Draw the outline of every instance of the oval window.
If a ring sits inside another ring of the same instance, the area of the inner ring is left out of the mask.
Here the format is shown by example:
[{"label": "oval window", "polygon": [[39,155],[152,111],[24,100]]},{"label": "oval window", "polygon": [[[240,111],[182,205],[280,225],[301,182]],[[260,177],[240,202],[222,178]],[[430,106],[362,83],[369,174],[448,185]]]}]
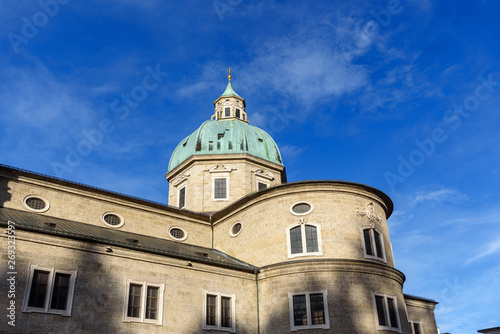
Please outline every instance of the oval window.
[{"label": "oval window", "polygon": [[178,227],[171,227],[169,231],[170,236],[175,239],[181,241],[185,240],[187,237],[187,233],[182,229]]},{"label": "oval window", "polygon": [[241,231],[242,227],[242,223],[241,222],[237,222],[231,227],[230,231],[230,235],[233,237],[237,236]]},{"label": "oval window", "polygon": [[119,227],[123,226],[124,222],[124,219],[119,215],[115,213],[108,212],[103,214],[102,219],[106,225],[110,226],[111,227]]},{"label": "oval window", "polygon": [[291,208],[291,213],[297,215],[303,215],[307,214],[311,212],[313,208],[312,207],[309,203],[303,202],[299,202],[301,203],[294,204]]},{"label": "oval window", "polygon": [[33,211],[39,212],[43,212],[48,210],[49,209],[49,205],[48,201],[45,200],[40,197],[36,196],[28,196],[24,199],[23,203],[27,208]]}]

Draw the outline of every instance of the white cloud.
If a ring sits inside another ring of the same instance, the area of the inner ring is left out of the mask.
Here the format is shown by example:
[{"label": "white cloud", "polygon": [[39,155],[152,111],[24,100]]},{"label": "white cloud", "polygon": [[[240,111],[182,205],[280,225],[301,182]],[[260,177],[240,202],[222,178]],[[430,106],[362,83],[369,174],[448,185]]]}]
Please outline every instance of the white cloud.
[{"label": "white cloud", "polygon": [[295,159],[301,154],[304,149],[305,148],[294,145],[286,144],[288,145],[285,145],[279,146],[280,152],[284,160],[289,162]]},{"label": "white cloud", "polygon": [[423,190],[419,191],[415,194],[411,204],[414,205],[425,202],[439,202],[437,203],[450,202],[456,204],[466,201],[469,198],[464,194],[457,190],[449,188],[441,188],[434,190]]},{"label": "white cloud", "polygon": [[490,243],[484,247],[483,248],[480,253],[466,261],[466,264],[473,262],[500,251],[500,236],[498,239]]}]

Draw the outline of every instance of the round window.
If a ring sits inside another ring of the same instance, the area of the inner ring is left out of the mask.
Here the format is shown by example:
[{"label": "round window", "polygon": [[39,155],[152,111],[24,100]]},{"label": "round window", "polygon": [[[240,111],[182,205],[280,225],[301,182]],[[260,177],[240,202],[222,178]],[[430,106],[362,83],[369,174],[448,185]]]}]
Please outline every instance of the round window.
[{"label": "round window", "polygon": [[295,204],[292,206],[290,210],[292,214],[299,215],[303,215],[307,214],[311,212],[313,208],[309,203],[304,202],[300,202],[300,203]]},{"label": "round window", "polygon": [[108,214],[104,216],[104,218],[105,222],[110,225],[115,226],[119,225],[121,223],[121,219],[116,215],[112,214]]},{"label": "round window", "polygon": [[235,222],[237,223],[233,224],[230,230],[230,235],[233,237],[237,236],[241,231],[242,227],[242,223],[240,222]]},{"label": "round window", "polygon": [[171,229],[170,227],[169,233],[171,237],[177,240],[183,241],[184,240],[187,238],[187,233],[182,229],[178,227],[172,227]]},{"label": "round window", "polygon": [[29,209],[33,211],[40,212],[44,212],[48,210],[49,209],[49,205],[48,201],[37,196],[26,196],[23,202],[24,205]]},{"label": "round window", "polygon": [[123,226],[124,222],[124,219],[119,215],[115,213],[108,212],[103,214],[102,219],[106,225],[110,226],[111,227],[119,227]]}]

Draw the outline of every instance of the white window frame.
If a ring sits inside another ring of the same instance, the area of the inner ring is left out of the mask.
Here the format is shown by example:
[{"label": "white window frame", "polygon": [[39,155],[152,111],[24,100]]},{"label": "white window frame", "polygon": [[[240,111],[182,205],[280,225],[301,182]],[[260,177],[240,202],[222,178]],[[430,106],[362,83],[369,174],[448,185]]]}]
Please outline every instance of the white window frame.
[{"label": "white window frame", "polygon": [[[212,177],[212,200],[215,201],[228,201],[229,199],[229,176],[227,175],[218,175]],[[215,180],[218,179],[222,179],[225,178],[226,180],[226,197],[224,198],[215,198]]]},{"label": "white window frame", "polygon": [[[183,183],[177,187],[177,207],[180,209],[182,209],[186,207],[186,189],[187,182],[185,182]],[[184,206],[182,207],[180,207],[180,193],[182,189],[185,189],[184,192]]]},{"label": "white window frame", "polygon": [[256,190],[259,191],[259,183],[265,184],[266,185],[266,189],[269,188],[270,188],[270,182],[261,178],[258,178],[257,176],[256,181]]},{"label": "white window frame", "polygon": [[[309,214],[314,210],[314,206],[309,202],[305,201],[301,201],[294,203],[290,206],[289,210],[291,214],[298,216],[304,216]],[[310,210],[306,212],[302,213],[297,213],[293,211],[293,207],[299,204],[306,204],[310,206]]]},{"label": "white window frame", "polygon": [[[224,331],[234,333],[236,332],[235,305],[235,294],[227,294],[212,292],[207,290],[203,290],[203,309],[202,328],[205,330],[213,330]],[[216,326],[207,325],[206,323],[207,311],[206,313],[207,299],[208,295],[216,296]],[[231,327],[222,327],[221,325],[222,321],[221,302],[222,297],[226,297],[231,299]]]},{"label": "white window frame", "polygon": [[[31,211],[40,213],[48,211],[50,207],[50,205],[49,201],[45,198],[41,196],[33,194],[31,194],[26,196],[25,196],[23,200],[23,204],[25,207],[26,208]],[[45,202],[46,206],[42,209],[34,209],[27,205],[26,201],[31,198],[37,198]]]},{"label": "white window frame", "polygon": [[[22,312],[32,313],[33,312],[41,313],[58,314],[64,316],[71,316],[76,277],[77,277],[77,271],[62,270],[48,267],[43,267],[36,265],[30,265],[29,272],[29,276],[22,308]],[[44,307],[36,307],[28,306],[34,274],[35,270],[44,271],[48,271],[49,273],[46,295],[44,303]],[[70,276],[68,291],[68,296],[66,302],[66,310],[51,309],[50,307],[52,299],[54,283],[55,278],[58,273],[71,275]]]},{"label": "white window frame", "polygon": [[[187,239],[188,235],[185,229],[179,226],[175,225],[169,228],[168,233],[171,238],[177,241],[183,241]],[[184,234],[182,238],[174,238],[176,237],[172,236],[171,231],[173,229],[178,229],[182,231],[183,231]]]},{"label": "white window frame", "polygon": [[[367,225],[361,227],[361,236],[364,254],[365,258],[377,260],[382,262],[387,263],[387,259],[386,255],[384,239],[383,234],[382,232],[374,227],[374,225]],[[375,255],[368,255],[365,243],[364,230],[371,230],[369,231],[370,237],[370,241],[372,248],[373,251]],[[381,248],[383,258],[376,256],[375,234],[374,232],[375,230],[378,234],[379,232],[379,237]]]},{"label": "white window frame", "polygon": [[421,321],[416,321],[410,320],[409,322],[411,333],[412,334],[416,334],[414,330],[414,324],[417,324],[419,326],[420,334],[422,334],[422,326]]},{"label": "white window frame", "polygon": [[[243,225],[241,221],[237,221],[233,224],[232,224],[229,230],[229,233],[231,237],[235,237],[239,235],[240,234],[242,229],[243,229]],[[233,228],[238,224],[242,225],[241,226],[240,230],[236,233],[233,233]]]},{"label": "white window frame", "polygon": [[[323,256],[322,246],[321,229],[321,225],[317,223],[311,222],[305,222],[307,223],[292,224],[287,226],[286,229],[287,248],[288,258],[292,258],[304,256]],[[305,229],[306,224],[307,225],[316,227],[318,243],[318,252],[307,252],[307,247]],[[290,230],[300,225],[301,229],[302,245],[303,252],[301,253],[292,254],[292,250],[290,236]]]},{"label": "white window frame", "polygon": [[[163,314],[164,293],[165,287],[164,283],[160,284],[154,283],[127,278],[126,280],[123,317],[123,322],[133,322],[148,323],[153,324],[158,326],[162,326]],[[128,317],[128,308],[130,288],[131,284],[141,285],[141,298],[140,317]],[[152,319],[145,319],[147,296],[147,287],[153,287],[158,288],[158,315],[156,320]]]},{"label": "white window frame", "polygon": [[[288,294],[289,301],[290,323],[290,327],[291,331],[296,331],[306,329],[330,329],[328,306],[328,298],[327,290],[322,290],[320,291],[294,292]],[[324,314],[325,320],[325,324],[313,325],[311,318],[310,294],[323,294]],[[294,317],[293,296],[297,295],[306,295],[306,305],[307,321],[308,325],[298,326],[294,326]]]},{"label": "white window frame", "polygon": [[[119,228],[123,226],[125,222],[125,220],[123,216],[115,212],[111,211],[106,211],[108,212],[104,212],[101,217],[101,220],[106,226],[114,228]],[[120,220],[120,223],[117,225],[111,225],[106,222],[104,217],[109,214],[117,216]]]},{"label": "white window frame", "polygon": [[[374,311],[375,319],[377,326],[377,330],[388,330],[397,332],[401,334],[401,323],[399,315],[397,299],[394,295],[385,294],[374,292],[372,292],[372,296]],[[383,297],[384,301],[384,313],[386,316],[386,320],[389,326],[381,326],[379,323],[377,308],[376,301],[376,296]],[[398,328],[390,326],[390,320],[388,314],[388,298],[392,298],[394,301],[394,307],[397,321],[398,325]]]}]

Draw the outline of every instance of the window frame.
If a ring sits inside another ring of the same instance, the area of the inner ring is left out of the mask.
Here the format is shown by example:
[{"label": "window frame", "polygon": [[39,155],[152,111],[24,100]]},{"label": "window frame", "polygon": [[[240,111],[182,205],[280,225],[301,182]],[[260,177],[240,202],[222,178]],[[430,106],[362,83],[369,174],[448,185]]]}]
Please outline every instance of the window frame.
[{"label": "window frame", "polygon": [[[203,311],[202,326],[203,330],[211,330],[224,331],[234,333],[236,332],[235,305],[235,294],[226,294],[218,292],[212,292],[207,290],[203,290]],[[216,325],[214,326],[206,324],[207,314],[207,296],[216,296]],[[231,327],[221,327],[222,319],[222,298],[230,298],[231,308]]]},{"label": "window frame", "polygon": [[224,117],[231,117],[231,109],[233,109],[229,106],[224,106]]},{"label": "window frame", "polygon": [[[290,331],[295,331],[307,329],[330,329],[329,317],[328,304],[328,295],[327,290],[321,290],[319,291],[292,292],[288,293],[289,303],[290,327]],[[313,294],[323,294],[323,304],[324,308],[323,310],[324,314],[325,322],[324,324],[313,325],[311,319],[311,314],[310,295]],[[294,317],[294,313],[293,296],[304,295],[306,296],[306,307],[307,321],[308,325],[295,326]]]},{"label": "window frame", "polygon": [[[123,314],[123,322],[129,322],[146,323],[153,324],[158,326],[162,326],[163,322],[163,311],[164,297],[165,283],[153,283],[145,281],[141,281],[129,278],[126,278],[125,285],[124,307]],[[139,311],[140,315],[139,317],[132,317],[128,316],[129,296],[130,291],[130,287],[132,284],[141,285],[141,302]],[[145,316],[146,312],[147,296],[147,288],[150,287],[158,288],[158,314],[157,319],[146,319]]]},{"label": "window frame", "polygon": [[[228,201],[229,199],[229,176],[225,176],[219,175],[217,176],[213,176],[212,179],[212,200],[215,201]],[[226,179],[226,197],[224,198],[216,198],[215,195],[215,184],[217,179]]]},{"label": "window frame", "polygon": [[[372,292],[372,296],[374,311],[375,320],[377,325],[377,330],[388,330],[397,332],[401,334],[401,323],[399,314],[398,309],[398,305],[396,296],[394,295],[385,294],[376,292]],[[386,317],[385,321],[386,320],[388,324],[387,326],[380,325],[378,315],[378,311],[376,301],[376,296],[383,297],[384,304],[383,305],[384,309],[383,312]],[[398,328],[390,326],[390,318],[388,314],[389,309],[388,302],[389,297],[394,301],[394,307],[396,318],[398,324]]]},{"label": "window frame", "polygon": [[267,186],[266,187],[265,189],[262,189],[263,190],[270,188],[270,182],[264,180],[260,178],[256,178],[256,189],[257,191],[261,191],[262,190],[260,189],[259,188],[259,184],[263,184]]},{"label": "window frame", "polygon": [[[233,224],[232,224],[229,230],[229,233],[231,237],[235,237],[239,235],[240,234],[242,229],[243,229],[243,225],[241,221],[237,221]],[[236,233],[233,232],[233,228],[238,224],[242,225],[241,226],[240,230]]]},{"label": "window frame", "polygon": [[[186,182],[184,182],[184,183],[178,186],[177,189],[177,205],[179,209],[181,209],[185,208],[186,204]],[[184,189],[184,204],[181,208],[180,203],[180,198],[181,190]]]},{"label": "window frame", "polygon": [[[23,206],[29,210],[35,212],[40,213],[48,211],[50,207],[50,202],[45,198],[41,196],[33,194],[32,194],[25,196],[23,199]],[[29,198],[36,198],[41,200],[45,203],[45,207],[41,209],[36,209],[32,208],[26,203]]]},{"label": "window frame", "polygon": [[415,331],[414,326],[415,324],[418,325],[419,329],[419,334],[422,334],[422,325],[421,321],[419,321],[409,320],[410,330],[411,330],[411,334],[416,334]]},{"label": "window frame", "polygon": [[[299,201],[297,202],[292,204],[289,209],[290,213],[296,216],[304,216],[309,214],[314,210],[314,206],[309,202],[305,201]],[[293,211],[293,208],[299,204],[306,204],[310,206],[310,210],[306,212],[302,213],[297,213]]]},{"label": "window frame", "polygon": [[[43,267],[31,264],[29,268],[29,274],[22,308],[22,312],[31,313],[39,313],[56,314],[64,316],[71,316],[74,293],[75,285],[77,274],[76,270],[73,271],[57,269],[48,267]],[[28,305],[32,287],[35,271],[44,271],[49,272],[48,282],[46,289],[46,294],[44,302],[44,307],[36,307]],[[54,282],[57,274],[63,274],[70,275],[66,304],[66,310],[52,309],[50,307],[54,291]]]},{"label": "window frame", "polygon": [[[361,226],[361,236],[364,255],[365,258],[377,260],[382,262],[387,263],[387,258],[385,249],[385,245],[383,233],[372,225]],[[371,255],[367,253],[364,231],[369,230],[370,239],[369,241],[373,251],[375,255]],[[378,257],[376,253],[375,231],[376,233],[377,231],[379,238],[382,255],[382,257]]]},{"label": "window frame", "polygon": [[[311,222],[306,222],[304,223],[295,223],[287,226],[286,228],[287,248],[288,258],[292,258],[304,256],[323,256],[322,246],[321,231],[321,226],[319,223]],[[307,252],[307,243],[305,229],[306,224],[307,225],[316,227],[317,236],[318,244],[318,252]],[[302,247],[303,253],[298,253],[292,254],[292,248],[290,236],[290,232],[293,228],[298,227],[299,225],[301,229]]]},{"label": "window frame", "polygon": [[[101,221],[108,227],[117,228],[119,228],[123,226],[125,222],[125,220],[123,216],[113,211],[106,211],[108,212],[104,212],[101,217]],[[107,222],[106,221],[104,217],[107,215],[113,215],[117,216],[120,220],[120,223],[116,225],[112,225]]]},{"label": "window frame", "polygon": [[[172,225],[168,230],[169,237],[177,241],[183,241],[187,239],[188,235],[185,229],[177,225]],[[181,230],[184,234],[182,238],[177,238],[172,235],[171,232],[172,229],[177,229]]]}]

